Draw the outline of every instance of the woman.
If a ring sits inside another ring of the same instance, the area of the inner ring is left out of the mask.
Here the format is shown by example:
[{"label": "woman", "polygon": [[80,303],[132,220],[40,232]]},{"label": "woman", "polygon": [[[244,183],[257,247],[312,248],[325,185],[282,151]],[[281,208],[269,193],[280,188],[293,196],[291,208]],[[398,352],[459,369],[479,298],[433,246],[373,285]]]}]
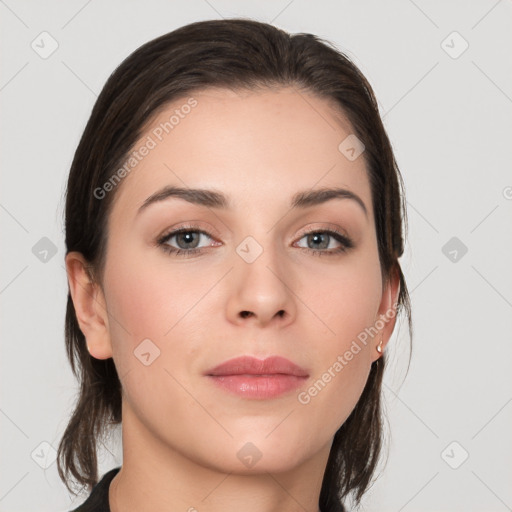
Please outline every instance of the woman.
[{"label": "woman", "polygon": [[[409,296],[398,259],[403,253],[402,222],[406,221],[402,182],[372,89],[360,71],[340,51],[311,34],[290,34],[267,24],[243,18],[192,23],[141,46],[114,71],[98,98],[77,149],[69,175],[65,219],[69,292],[66,319],[66,346],[71,365],[81,384],[80,397],[58,449],[58,471],[67,486],[71,477],[93,492],[77,511],[108,510],[119,512],[147,510],[342,511],[347,498],[357,504],[371,483],[381,448],[380,398],[385,349],[402,308],[411,324]],[[98,479],[96,446],[111,425],[122,424],[123,464]]]}]

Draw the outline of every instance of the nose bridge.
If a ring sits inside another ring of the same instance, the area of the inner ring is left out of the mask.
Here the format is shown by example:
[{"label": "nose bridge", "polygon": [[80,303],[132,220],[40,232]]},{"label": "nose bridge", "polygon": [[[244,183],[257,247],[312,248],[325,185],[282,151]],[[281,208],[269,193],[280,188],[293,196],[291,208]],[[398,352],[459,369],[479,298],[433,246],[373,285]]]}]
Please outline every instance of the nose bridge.
[{"label": "nose bridge", "polygon": [[[240,268],[240,278],[245,279],[256,278],[257,282],[278,286],[282,279],[280,269],[284,267],[283,256],[283,252],[274,238],[274,235],[272,231],[265,233],[262,229],[258,234],[246,236],[235,248],[238,259],[237,264]],[[277,279],[278,283],[274,283]]]},{"label": "nose bridge", "polygon": [[234,306],[232,311],[235,315],[244,314],[249,311],[262,322],[266,322],[272,319],[275,315],[292,314],[293,308],[293,296],[290,292],[286,269],[289,268],[284,260],[285,255],[275,240],[274,232],[261,229],[255,234],[246,236],[235,248],[236,260],[234,276],[235,282],[232,298]]}]

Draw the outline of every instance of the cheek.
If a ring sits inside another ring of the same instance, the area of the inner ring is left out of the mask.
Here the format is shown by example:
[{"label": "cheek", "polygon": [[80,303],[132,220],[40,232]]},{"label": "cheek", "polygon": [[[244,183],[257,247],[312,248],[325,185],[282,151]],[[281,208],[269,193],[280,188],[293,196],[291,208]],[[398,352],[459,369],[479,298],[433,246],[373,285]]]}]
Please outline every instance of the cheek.
[{"label": "cheek", "polygon": [[160,256],[155,260],[139,254],[135,251],[134,255],[123,258],[119,263],[111,264],[108,270],[108,282],[106,286],[109,292],[109,307],[118,319],[122,319],[127,328],[135,339],[153,336],[157,339],[164,340],[171,335],[172,330],[179,327],[179,323],[202,297],[210,286],[209,280],[171,263],[166,262],[165,256]]},{"label": "cheek", "polygon": [[[113,265],[108,269],[107,298],[110,314],[109,329],[113,347],[113,357],[126,399],[139,418],[148,418],[170,424],[173,420],[173,411],[178,406],[183,407],[182,413],[188,412],[196,414],[197,403],[184,392],[179,383],[187,383],[189,365],[198,347],[188,342],[190,322],[194,317],[194,306],[208,288],[203,282],[199,282],[182,272],[170,272],[141,260],[124,258],[119,264]],[[175,436],[184,435],[178,430],[171,429]]]},{"label": "cheek", "polygon": [[335,271],[321,275],[310,272],[303,281],[303,291],[301,295],[308,298],[307,305],[317,316],[311,321],[322,328],[322,333],[314,355],[317,371],[312,377],[310,385],[298,398],[298,402],[314,416],[313,411],[318,411],[334,432],[344,422],[355,406],[365,386],[371,366],[374,347],[371,328],[375,323],[382,293],[380,268],[377,254],[367,256],[361,255],[337,267]]},{"label": "cheek", "polygon": [[328,327],[312,354],[314,358],[316,370],[307,386],[296,398],[303,413],[308,417],[314,431],[323,431],[333,435],[346,420],[358,402],[367,381],[372,362],[373,346],[372,339],[365,329],[373,325],[375,318],[375,285],[370,283],[366,284],[362,280],[351,282],[347,279],[340,282],[345,287],[333,289],[337,282],[332,282],[328,300],[324,297],[318,297],[316,303],[318,310],[324,312],[324,320]]},{"label": "cheek", "polygon": [[337,350],[341,350],[368,327],[372,326],[376,320],[382,292],[380,267],[377,252],[367,251],[351,255],[337,265],[327,268],[312,267],[302,274],[300,279],[302,289],[299,293],[299,297],[304,297],[305,304],[314,316],[313,320],[321,328],[328,345]]},{"label": "cheek", "polygon": [[127,257],[118,263],[110,266],[105,274],[108,278],[105,284],[108,291],[107,300],[109,311],[109,329],[113,346],[114,358],[121,375],[134,367],[138,368],[141,362],[137,357],[141,351],[150,353],[150,357],[159,357],[161,362],[169,359],[167,353],[172,347],[173,362],[194,349],[181,343],[172,343],[175,338],[190,326],[190,318],[194,317],[194,307],[208,289],[207,283],[180,271],[171,272],[156,265],[152,265],[140,258],[135,258],[131,260]]}]

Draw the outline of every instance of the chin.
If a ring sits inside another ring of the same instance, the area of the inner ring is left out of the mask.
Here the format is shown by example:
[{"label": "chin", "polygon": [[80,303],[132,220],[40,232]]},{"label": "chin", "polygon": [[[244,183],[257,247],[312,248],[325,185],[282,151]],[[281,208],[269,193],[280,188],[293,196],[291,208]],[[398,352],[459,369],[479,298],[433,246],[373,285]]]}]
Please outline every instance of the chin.
[{"label": "chin", "polygon": [[[315,448],[302,444],[303,438],[296,439],[292,436],[287,436],[285,431],[283,436],[273,437],[275,432],[265,439],[266,434],[244,436],[242,440],[236,438],[225,447],[218,455],[219,470],[238,474],[281,473],[292,470],[312,456],[314,452],[320,451],[322,447]],[[287,438],[287,442],[283,442],[283,438]]]}]

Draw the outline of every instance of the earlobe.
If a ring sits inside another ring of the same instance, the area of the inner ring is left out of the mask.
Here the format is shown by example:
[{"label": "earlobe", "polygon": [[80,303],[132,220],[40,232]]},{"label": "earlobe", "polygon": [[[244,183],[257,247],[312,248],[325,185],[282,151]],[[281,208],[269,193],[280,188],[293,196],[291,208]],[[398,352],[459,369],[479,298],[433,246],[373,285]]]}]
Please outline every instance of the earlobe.
[{"label": "earlobe", "polygon": [[68,253],[65,259],[69,288],[79,326],[86,339],[87,346],[91,356],[100,359],[106,359],[112,357],[112,350],[108,324],[108,317],[105,298],[100,286],[92,280],[87,268],[88,264],[81,253],[73,251]]}]

